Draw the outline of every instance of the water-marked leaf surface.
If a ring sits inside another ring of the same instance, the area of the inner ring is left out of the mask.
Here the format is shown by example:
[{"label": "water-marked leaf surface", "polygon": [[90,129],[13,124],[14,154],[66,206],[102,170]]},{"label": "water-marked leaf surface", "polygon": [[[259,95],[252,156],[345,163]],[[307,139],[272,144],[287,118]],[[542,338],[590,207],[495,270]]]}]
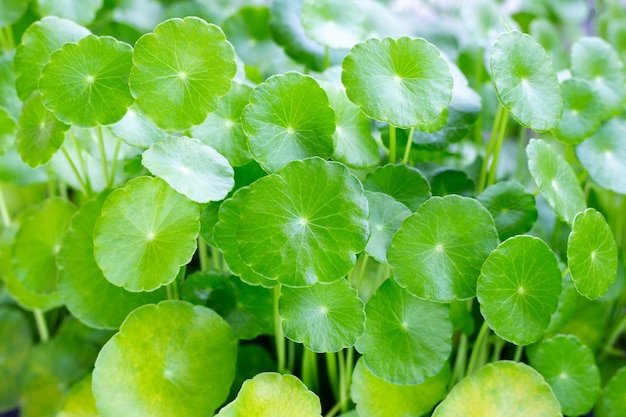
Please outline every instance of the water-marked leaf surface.
[{"label": "water-marked leaf surface", "polygon": [[133,55],[133,66],[130,76],[130,88],[139,108],[160,127],[167,130],[183,130],[200,123],[213,111],[218,108],[218,99],[229,91],[232,79],[236,72],[233,48],[220,28],[197,17],[188,17],[184,19],[173,18],[160,24],[153,31],[143,36],[137,41]]},{"label": "water-marked leaf surface", "polygon": [[199,211],[198,205],[172,189],[160,178],[139,177],[127,182],[123,188],[115,190],[107,197],[94,229],[94,250],[96,262],[109,282],[133,292],[144,291],[151,291],[174,280],[180,267],[187,264],[196,250],[196,239],[200,230]]},{"label": "water-marked leaf surface", "polygon": [[426,179],[417,169],[404,165],[398,165],[389,164],[376,168],[373,172],[369,173],[363,183],[365,189],[371,191],[384,193],[389,195],[406,206],[412,211],[417,211],[421,204],[431,197],[431,192],[430,185]]},{"label": "water-marked leaf surface", "polygon": [[403,385],[419,384],[441,371],[451,352],[451,340],[453,328],[449,318],[449,305],[419,299],[401,287],[392,279],[387,279],[369,300],[366,306],[366,328],[364,333],[357,341],[356,348],[363,356],[363,362],[370,372],[388,382]]},{"label": "water-marked leaf surface", "polygon": [[574,416],[582,415],[589,412],[598,399],[600,391],[600,373],[596,365],[593,351],[576,337],[571,335],[559,335],[555,337],[544,341],[535,349],[529,349],[529,357],[531,366],[540,373],[551,387],[560,403],[564,414]]},{"label": "water-marked leaf surface", "polygon": [[490,66],[499,100],[521,125],[540,132],[549,130],[557,126],[561,116],[562,102],[560,87],[549,56],[543,48],[531,36],[515,31],[505,33],[499,37],[492,47]]},{"label": "water-marked leaf surface", "polygon": [[296,342],[303,343],[305,347],[315,352],[336,352],[344,348],[353,346],[358,337],[363,333],[365,322],[364,306],[357,293],[344,278],[331,283],[318,282],[310,286],[298,288],[282,287],[279,302],[279,310],[285,335]]},{"label": "water-marked leaf surface", "polygon": [[569,144],[578,144],[591,135],[599,127],[602,120],[603,112],[603,105],[600,96],[588,82],[577,79],[568,79],[561,82],[561,90],[563,101],[563,111],[561,119],[554,132],[557,138],[562,141]]},{"label": "water-marked leaf surface", "polygon": [[529,170],[540,192],[561,220],[571,225],[576,214],[586,208],[584,195],[581,187],[572,168],[558,153],[550,144],[540,139],[531,139],[526,149]]},{"label": "water-marked leaf surface", "polygon": [[540,417],[562,417],[560,405],[550,387],[538,372],[529,366],[522,363],[501,361],[486,365],[454,386],[446,398],[435,410],[433,417],[450,417],[463,415],[469,417],[525,417],[530,415]]},{"label": "water-marked leaf surface", "polygon": [[284,284],[295,286],[309,285],[318,281],[333,282],[346,275],[356,261],[356,254],[364,249],[369,233],[367,202],[360,183],[344,166],[338,163],[325,161],[320,158],[312,158],[301,161],[290,162],[280,173],[262,178],[252,185],[242,204],[241,211],[246,216],[241,216],[237,232],[240,254],[243,261],[260,274],[277,279]]},{"label": "water-marked leaf surface", "polygon": [[[476,283],[482,264],[490,253],[498,245],[498,234],[492,217],[487,210],[474,199],[453,195],[444,197],[433,197],[422,205],[417,212],[405,219],[400,229],[393,237],[389,251],[388,258],[395,280],[410,292],[422,298],[438,301],[448,302],[457,299],[469,299],[476,295]],[[458,222],[460,218],[472,219],[466,222]]]},{"label": "water-marked leaf surface", "polygon": [[403,204],[395,200],[389,195],[377,192],[365,191],[365,195],[368,200],[369,210],[370,237],[366,246],[365,252],[381,263],[387,263],[387,253],[390,247],[393,235],[400,229],[403,220],[411,214],[410,210]]},{"label": "water-marked leaf surface", "polygon": [[335,114],[330,106],[326,93],[312,77],[294,72],[272,76],[254,89],[250,97],[250,104],[243,110],[242,119],[244,130],[248,136],[250,151],[258,163],[268,172],[278,172],[290,161],[316,156],[328,158],[332,155],[334,147],[333,133],[335,129]]},{"label": "water-marked leaf surface", "polygon": [[451,100],[453,81],[447,64],[436,47],[423,39],[403,37],[398,39],[385,38],[381,40],[372,38],[353,47],[342,63],[342,80],[349,98],[363,110],[369,117],[389,123],[394,126],[406,128],[429,124],[437,119],[446,108]]},{"label": "water-marked leaf surface", "polygon": [[292,375],[283,375],[276,373],[267,372],[258,374],[253,378],[244,382],[235,400],[220,410],[216,417],[321,417],[321,406],[319,398],[311,391],[296,377]]},{"label": "water-marked leaf surface", "polygon": [[555,256],[546,243],[535,237],[520,235],[511,238],[500,244],[489,256],[482,267],[480,276],[477,283],[477,295],[481,312],[489,326],[497,335],[510,342],[520,345],[527,345],[540,339],[549,325],[551,317],[556,310],[561,289],[561,273]]},{"label": "water-marked leaf surface", "polygon": [[162,417],[182,414],[189,417],[202,416],[212,413],[226,399],[229,387],[234,377],[237,345],[232,328],[214,311],[202,306],[195,306],[183,301],[164,301],[156,305],[152,304],[141,307],[131,313],[122,325],[119,332],[110,339],[101,350],[96,361],[93,376],[93,391],[99,413],[103,417],[126,415],[146,415]]},{"label": "water-marked leaf surface", "polygon": [[43,67],[39,87],[44,105],[53,112],[58,119],[69,124],[85,127],[115,123],[122,118],[133,101],[128,85],[128,78],[132,63],[132,47],[109,36],[101,37],[88,35],[76,43],[67,43],[50,56],[50,61]]},{"label": "water-marked leaf surface", "polygon": [[611,229],[601,213],[593,208],[589,208],[575,217],[568,240],[567,251],[568,264],[574,285],[580,294],[591,299],[594,299],[604,294],[615,280],[618,266],[618,255],[617,246]]}]

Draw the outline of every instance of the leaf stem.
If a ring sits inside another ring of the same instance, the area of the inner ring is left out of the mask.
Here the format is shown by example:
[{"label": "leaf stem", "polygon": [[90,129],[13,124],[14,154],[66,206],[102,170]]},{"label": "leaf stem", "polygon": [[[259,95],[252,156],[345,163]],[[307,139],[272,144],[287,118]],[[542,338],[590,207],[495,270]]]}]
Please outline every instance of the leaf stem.
[{"label": "leaf stem", "polygon": [[407,165],[409,161],[411,148],[412,147],[413,139],[415,131],[415,127],[412,127],[410,130],[405,150],[403,157],[402,164]]},{"label": "leaf stem", "polygon": [[210,247],[211,251],[211,258],[214,270],[218,272],[223,270],[221,261],[220,252],[216,247],[212,246]]},{"label": "leaf stem", "polygon": [[450,390],[453,386],[465,376],[464,374],[467,363],[467,356],[468,338],[465,333],[461,332],[453,371],[448,389]]},{"label": "leaf stem", "polygon": [[623,332],[626,331],[626,315],[622,319],[614,329],[609,338],[608,341],[603,349],[602,353],[599,358],[603,358],[608,355]]},{"label": "leaf stem", "polygon": [[329,46],[326,45],[325,47],[324,54],[324,68],[327,69],[330,65],[330,50]]},{"label": "leaf stem", "polygon": [[348,405],[350,398],[350,390],[352,378],[352,374],[354,369],[354,347],[350,347],[346,349],[345,374],[344,372],[345,378],[343,386],[344,393],[344,400],[345,400],[342,404],[342,412],[344,413],[348,411]]},{"label": "leaf stem", "polygon": [[89,174],[88,168],[84,156],[83,158],[82,148],[78,140],[73,131],[70,130],[70,134],[73,139],[74,147],[75,145],[77,155],[83,172],[84,178],[84,182],[86,186],[87,196],[91,195],[93,191]]},{"label": "leaf stem", "polygon": [[317,364],[317,358],[316,353],[305,347],[303,350],[302,359],[302,381],[310,390],[314,391],[318,391]]},{"label": "leaf stem", "polygon": [[38,332],[40,340],[43,344],[49,340],[49,332],[48,328],[44,314],[41,309],[34,309],[33,312]]},{"label": "leaf stem", "polygon": [[346,363],[343,350],[340,350],[337,354],[339,370],[339,402],[343,408],[347,401],[346,392]]},{"label": "leaf stem", "polygon": [[397,146],[396,131],[396,127],[391,125],[389,125],[389,162],[393,165],[396,161],[397,157]]},{"label": "leaf stem", "polygon": [[333,393],[336,400],[339,401],[339,388],[337,370],[337,358],[335,353],[328,352],[325,354],[327,373],[331,389]]},{"label": "leaf stem", "polygon": [[367,253],[363,253],[363,257],[362,257],[358,275],[357,278],[356,287],[357,293],[359,292],[363,282],[369,258],[369,256]]},{"label": "leaf stem", "polygon": [[10,214],[9,213],[4,196],[4,193],[2,189],[2,185],[0,183],[0,214],[2,221],[2,223],[5,228],[10,226],[11,222]]},{"label": "leaf stem", "polygon": [[281,284],[279,284],[274,287],[274,325],[275,341],[277,360],[277,368],[278,372],[282,374],[287,372],[285,368],[285,339],[282,326],[282,320],[280,316],[278,307],[281,289]]},{"label": "leaf stem", "polygon": [[514,354],[513,361],[518,362],[520,361],[524,347],[523,345],[517,345]]},{"label": "leaf stem", "polygon": [[495,146],[492,156],[492,160],[489,172],[489,176],[487,181],[487,185],[492,185],[495,181],[495,179],[498,161],[508,121],[509,116],[509,112],[500,105],[503,109],[503,114],[498,128]]},{"label": "leaf stem", "polygon": [[341,402],[337,402],[325,415],[325,417],[333,417],[341,410],[342,406]]},{"label": "leaf stem", "polygon": [[208,258],[208,254],[207,245],[203,238],[200,236],[198,236],[197,243],[200,265],[200,270],[203,271],[207,270],[209,262]]},{"label": "leaf stem", "polygon": [[480,329],[478,334],[471,354],[466,372],[466,376],[470,376],[478,368],[484,364],[478,363],[480,358],[485,356],[485,352],[487,347],[489,328],[485,320]]},{"label": "leaf stem", "polygon": [[109,176],[107,163],[106,156],[106,152],[103,135],[102,126],[98,124],[97,129],[97,134],[99,146],[99,149],[101,160],[102,169],[104,182],[105,184],[109,184]]},{"label": "leaf stem", "polygon": [[495,147],[496,139],[494,135],[494,132],[498,131],[501,121],[503,116],[504,108],[501,104],[499,104],[490,133],[490,137],[485,153],[484,159],[482,164],[479,178],[478,189],[478,193],[481,193],[484,189],[486,185],[487,175],[489,163],[492,154]]},{"label": "leaf stem", "polygon": [[118,139],[114,150],[113,159],[111,167],[111,171],[108,183],[107,184],[108,187],[111,188],[114,186],[115,180],[115,174],[117,167],[118,159],[122,141],[121,139]]},{"label": "leaf stem", "polygon": [[65,146],[62,146],[61,149],[72,170],[73,171],[76,178],[79,183],[82,190],[84,194],[88,196],[89,194],[88,189],[85,182],[83,180],[80,173],[77,168],[75,164],[71,158]]},{"label": "leaf stem", "polygon": [[9,51],[10,50],[15,49],[15,43],[12,29],[10,25],[4,27],[5,36],[4,36],[6,41],[6,45]]}]

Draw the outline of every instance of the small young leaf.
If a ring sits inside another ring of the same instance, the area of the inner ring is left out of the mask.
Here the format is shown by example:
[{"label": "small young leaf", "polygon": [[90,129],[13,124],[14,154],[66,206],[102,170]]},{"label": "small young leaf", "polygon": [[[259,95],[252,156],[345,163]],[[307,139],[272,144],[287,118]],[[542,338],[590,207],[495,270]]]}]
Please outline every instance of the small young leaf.
[{"label": "small young leaf", "polygon": [[412,211],[417,211],[421,204],[431,197],[431,192],[429,183],[417,169],[404,165],[398,165],[388,164],[377,168],[372,172],[368,174],[363,184],[364,188],[369,191],[385,193],[406,206]]},{"label": "small young leaf", "polygon": [[36,0],[37,4],[37,9],[40,15],[45,16],[56,16],[76,22],[83,25],[90,25],[96,16],[96,14],[103,4],[103,0]]},{"label": "small young leaf", "polygon": [[526,345],[536,342],[542,337],[548,326],[552,315],[556,310],[561,289],[561,273],[555,255],[543,241],[535,237],[520,235],[511,238],[500,244],[489,256],[482,266],[476,290],[481,312],[489,326],[501,338],[517,345]]},{"label": "small young leaf", "polygon": [[137,147],[146,148],[157,142],[161,141],[167,137],[167,133],[160,129],[149,119],[133,104],[128,110],[122,119],[110,126],[111,132],[116,136],[131,146]]},{"label": "small young leaf", "polygon": [[621,417],[626,407],[626,367],[621,367],[615,374],[603,389],[603,393],[595,409],[595,415],[598,417]]},{"label": "small young leaf", "polygon": [[[285,74],[273,76],[255,88],[250,97],[250,104],[243,110],[242,119],[244,130],[248,136],[250,151],[258,163],[268,172],[279,172],[288,162],[314,156],[328,158],[332,155],[334,148],[333,133],[335,129],[335,113],[330,107],[326,93],[313,78],[293,71]],[[277,102],[274,97],[282,97]]]},{"label": "small young leaf", "polygon": [[590,299],[594,299],[604,294],[614,281],[617,275],[618,259],[617,246],[611,229],[601,213],[591,207],[575,217],[568,240],[567,251],[568,264],[574,285],[580,294]]},{"label": "small young leaf", "polygon": [[331,0],[304,0],[302,8],[302,23],[306,36],[322,45],[332,48],[339,49],[348,49],[365,39],[364,17],[359,8],[354,0],[346,0],[339,2]]},{"label": "small young leaf", "polygon": [[601,124],[603,113],[603,105],[600,97],[590,84],[585,81],[577,79],[569,79],[561,82],[561,89],[563,100],[563,111],[561,119],[554,132],[557,138],[562,141],[569,144],[577,144],[592,135]]},{"label": "small young leaf", "polygon": [[370,237],[364,251],[380,263],[387,263],[387,255],[393,236],[400,228],[403,220],[411,214],[410,210],[403,204],[395,200],[387,194],[375,192],[365,191],[365,195],[368,200],[369,212]]},{"label": "small young leaf", "polygon": [[315,352],[336,352],[344,348],[353,346],[358,337],[363,333],[365,322],[364,306],[357,293],[344,278],[333,283],[326,283],[318,282],[307,287],[297,288],[282,287],[279,302],[279,311],[285,335],[296,342],[303,343],[305,347]]}]

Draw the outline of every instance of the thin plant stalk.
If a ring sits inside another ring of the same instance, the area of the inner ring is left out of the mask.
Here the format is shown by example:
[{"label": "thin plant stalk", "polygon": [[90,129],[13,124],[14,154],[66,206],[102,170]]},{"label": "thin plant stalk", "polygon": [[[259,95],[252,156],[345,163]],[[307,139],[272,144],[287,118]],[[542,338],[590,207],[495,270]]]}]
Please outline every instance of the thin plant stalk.
[{"label": "thin plant stalk", "polygon": [[209,265],[208,251],[206,242],[204,240],[201,236],[199,236],[197,241],[199,258],[200,264],[200,270],[203,271],[207,270]]},{"label": "thin plant stalk", "polygon": [[4,197],[4,193],[0,184],[0,215],[2,219],[2,223],[5,228],[10,226],[11,222],[10,216],[6,202]]},{"label": "thin plant stalk", "polygon": [[466,373],[466,377],[472,375],[474,371],[481,367],[484,363],[479,363],[484,356],[488,346],[488,340],[489,328],[485,320],[482,325],[477,336],[469,361]]},{"label": "thin plant stalk", "polygon": [[397,147],[396,128],[395,126],[389,125],[389,162],[393,164],[396,162],[397,156]]},{"label": "thin plant stalk", "polygon": [[405,149],[402,162],[405,165],[407,165],[409,161],[410,157],[410,153],[413,141],[413,139],[415,131],[415,127],[412,127],[410,130]]},{"label": "thin plant stalk", "polygon": [[110,180],[109,179],[108,164],[107,166],[106,152],[103,135],[102,126],[98,124],[97,129],[97,133],[101,162],[102,167],[103,177],[105,184],[109,184]]},{"label": "thin plant stalk", "polygon": [[48,328],[44,314],[41,309],[34,309],[33,312],[40,340],[43,344],[49,340],[49,332]]},{"label": "thin plant stalk", "polygon": [[72,159],[67,150],[63,145],[61,149],[73,172],[82,190],[85,195],[89,195],[90,193],[86,184],[83,180],[80,173]]},{"label": "thin plant stalk", "polygon": [[82,148],[77,138],[74,133],[70,129],[70,134],[73,139],[73,142],[75,146],[80,165],[83,172],[84,178],[84,182],[86,186],[87,192],[87,196],[92,195],[92,188],[88,170],[86,162],[82,152]]},{"label": "thin plant stalk", "polygon": [[119,155],[119,153],[121,146],[122,140],[118,139],[114,150],[113,159],[111,167],[111,172],[109,178],[109,180],[107,184],[109,188],[113,188],[115,181],[115,172],[116,172]]},{"label": "thin plant stalk", "polygon": [[337,374],[338,374],[337,365],[337,358],[335,354],[330,352],[325,353],[327,373],[331,389],[333,393],[336,400],[339,401],[339,384]]},{"label": "thin plant stalk", "polygon": [[497,134],[497,139],[493,153],[487,183],[488,186],[494,183],[496,174],[498,161],[504,137],[506,131],[506,127],[508,122],[509,112],[503,109],[503,114]]},{"label": "thin plant stalk", "polygon": [[517,345],[514,354],[513,361],[518,362],[520,361],[523,351],[524,347],[523,345]]},{"label": "thin plant stalk", "polygon": [[277,369],[280,374],[286,373],[285,360],[285,339],[282,326],[282,320],[279,314],[278,306],[280,295],[281,287],[280,283],[274,287],[274,323],[275,343],[277,359]]}]

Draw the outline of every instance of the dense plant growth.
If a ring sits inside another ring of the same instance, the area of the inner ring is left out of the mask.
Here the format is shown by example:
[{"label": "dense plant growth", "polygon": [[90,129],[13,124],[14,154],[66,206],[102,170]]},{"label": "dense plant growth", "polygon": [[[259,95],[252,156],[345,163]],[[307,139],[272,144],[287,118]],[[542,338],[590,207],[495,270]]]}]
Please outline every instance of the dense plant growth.
[{"label": "dense plant growth", "polygon": [[618,2],[571,0],[412,2],[373,0],[174,1],[141,0],[1,0],[0,11],[0,412],[19,408],[22,417],[323,416],[579,416],[593,411],[597,417],[623,416],[626,409],[626,121],[623,117],[626,104],[626,11]]}]

